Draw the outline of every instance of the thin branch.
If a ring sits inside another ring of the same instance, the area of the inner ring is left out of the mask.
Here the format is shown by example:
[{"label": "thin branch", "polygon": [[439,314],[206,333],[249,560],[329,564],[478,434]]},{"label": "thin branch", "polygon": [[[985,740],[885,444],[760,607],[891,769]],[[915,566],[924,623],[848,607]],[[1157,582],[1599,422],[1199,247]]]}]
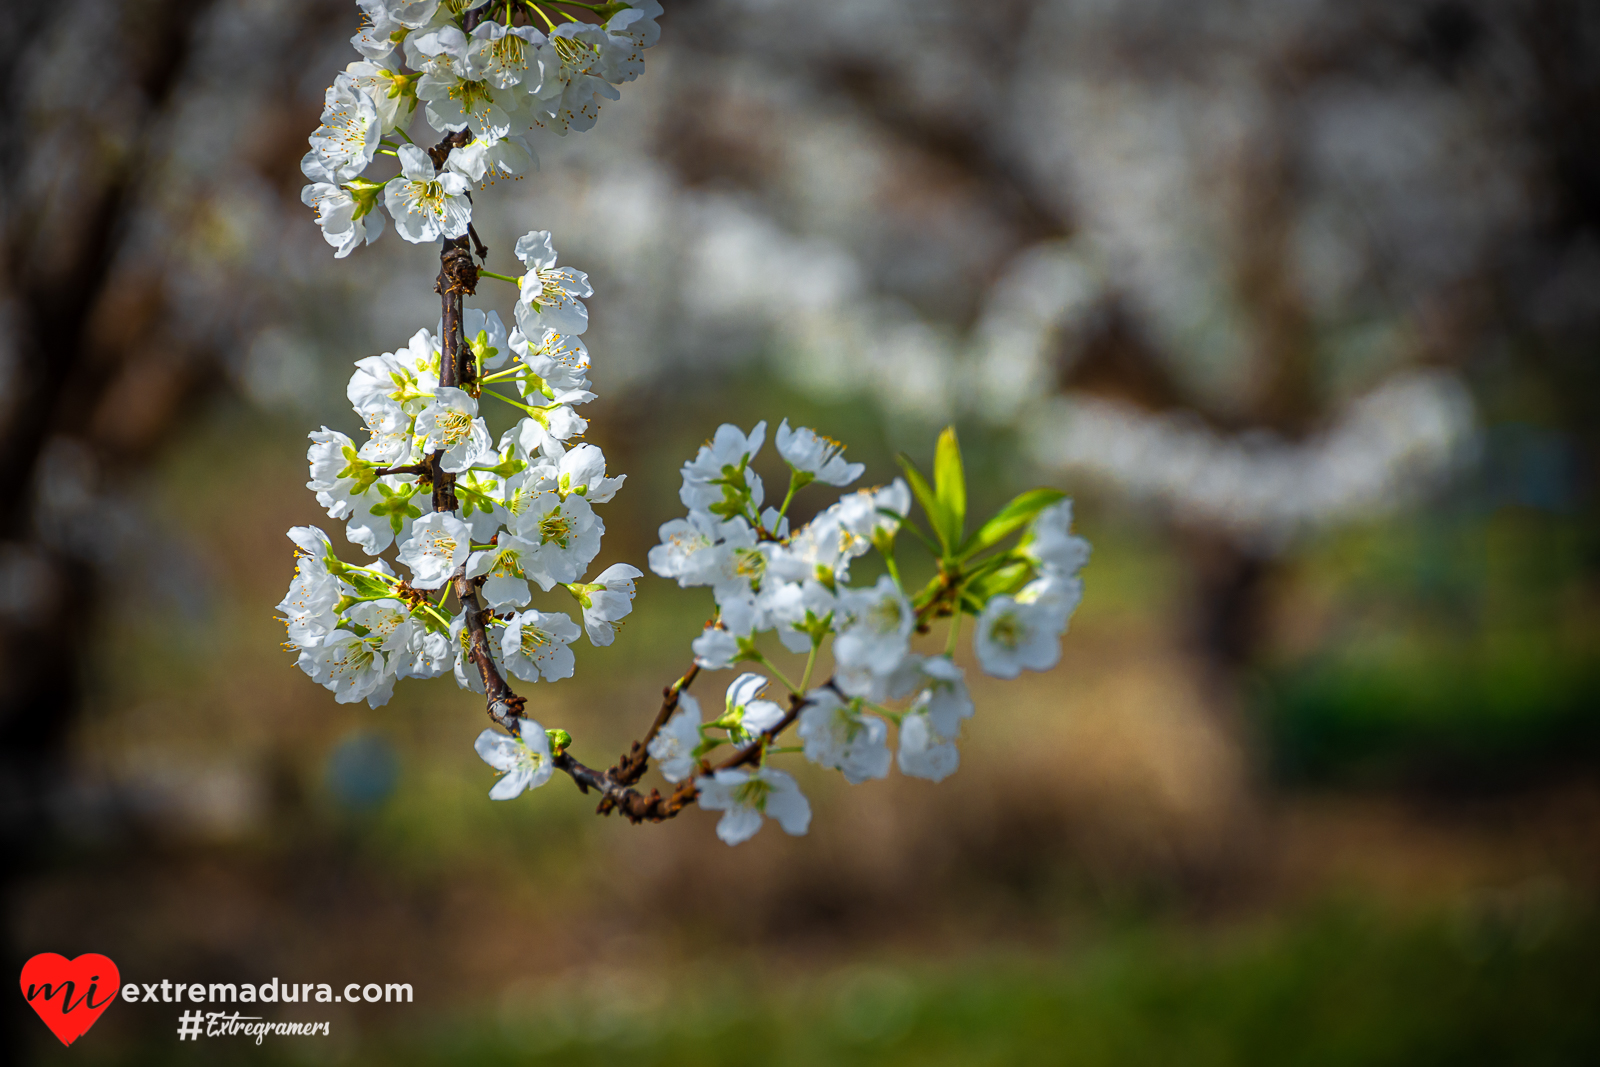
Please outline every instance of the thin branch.
[{"label": "thin branch", "polygon": [[525,705],[525,698],[516,694],[501,675],[490,651],[483,610],[477,596],[476,582],[459,572],[454,578],[454,591],[463,608],[469,640],[465,655],[477,666],[485,687],[486,709],[493,720],[514,736],[520,733],[517,720],[521,718]]},{"label": "thin branch", "polygon": [[695,663],[679,680],[663,690],[663,700],[656,718],[642,739],[632,743],[629,752],[621,757],[607,772],[612,780],[622,785],[632,785],[642,777],[648,766],[648,746],[678,707],[680,693],[690,687],[698,675],[700,667]]},{"label": "thin branch", "polygon": [[424,475],[432,476],[432,467],[425,461],[412,464],[379,469],[372,472],[374,477],[409,474]]}]

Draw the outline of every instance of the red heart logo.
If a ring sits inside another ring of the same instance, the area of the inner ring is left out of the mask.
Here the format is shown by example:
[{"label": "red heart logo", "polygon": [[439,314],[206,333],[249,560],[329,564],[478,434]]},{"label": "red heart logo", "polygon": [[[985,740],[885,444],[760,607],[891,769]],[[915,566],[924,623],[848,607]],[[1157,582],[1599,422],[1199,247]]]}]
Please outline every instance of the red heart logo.
[{"label": "red heart logo", "polygon": [[89,1030],[110,1003],[117,998],[120,985],[120,974],[115,964],[106,956],[92,953],[81,955],[70,961],[57,953],[43,953],[30,958],[21,972],[20,984],[23,995],[45,1023],[66,1046]]}]

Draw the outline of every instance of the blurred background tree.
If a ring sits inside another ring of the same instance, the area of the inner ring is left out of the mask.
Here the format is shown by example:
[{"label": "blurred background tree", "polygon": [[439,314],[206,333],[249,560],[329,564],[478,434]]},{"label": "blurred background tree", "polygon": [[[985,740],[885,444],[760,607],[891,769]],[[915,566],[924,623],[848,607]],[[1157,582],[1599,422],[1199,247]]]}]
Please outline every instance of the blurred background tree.
[{"label": "blurred background tree", "polygon": [[[543,171],[486,204],[479,229],[505,264],[515,234],[547,226],[594,279],[595,438],[631,480],[616,504],[615,558],[638,563],[675,503],[675,467],[722,418],[797,417],[847,442],[875,479],[954,418],[991,504],[1038,477],[1073,492],[1096,555],[1062,666],[975,719],[963,769],[935,795],[901,779],[851,792],[823,789],[811,838],[756,841],[734,859],[697,821],[643,831],[590,818],[576,793],[493,807],[469,744],[481,722],[446,682],[378,711],[338,706],[294,672],[269,615],[291,572],[283,528],[322,518],[302,498],[302,423],[351,428],[341,389],[350,363],[432,324],[430,256],[389,236],[337,269],[299,200],[298,158],[357,15],[334,0],[73,1],[0,13],[6,79],[0,419],[11,474],[0,552],[6,846],[23,858],[6,889],[13,953],[103,951],[139,977],[415,981],[415,1010],[338,1016],[338,1054],[368,1059],[549,1056],[745,1062],[753,1034],[779,1033],[788,1059],[1032,1057],[1066,1043],[1090,1061],[1494,1060],[1557,1062],[1594,1043],[1593,900],[1599,879],[1596,350],[1600,339],[1600,18],[1581,0],[1300,3],[876,0],[828,5],[714,0],[670,4],[648,74],[585,138],[540,142]],[[647,578],[627,633],[562,686],[539,693],[598,746],[619,745],[682,662],[701,604]],[[169,1019],[127,1007],[96,1029],[108,1057],[168,1056]],[[13,1003],[10,1041],[25,1057],[52,1053]]]}]

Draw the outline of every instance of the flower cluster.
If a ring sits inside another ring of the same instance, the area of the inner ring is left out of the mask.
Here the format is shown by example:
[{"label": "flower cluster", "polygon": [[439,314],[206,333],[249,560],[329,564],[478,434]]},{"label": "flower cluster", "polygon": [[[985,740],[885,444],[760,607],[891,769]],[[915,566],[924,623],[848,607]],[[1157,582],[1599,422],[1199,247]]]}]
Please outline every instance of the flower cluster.
[{"label": "flower cluster", "polygon": [[[1071,504],[1051,489],[1025,493],[969,537],[964,536],[965,481],[954,433],[941,438],[934,487],[905,459],[907,480],[846,494],[793,533],[786,513],[797,489],[814,481],[843,488],[862,476],[863,466],[845,462],[841,446],[805,428],[792,431],[785,419],[776,432],[777,450],[789,470],[789,489],[779,507],[765,506],[764,484],[751,465],[767,440],[762,422],[748,433],[727,424],[683,467],[680,497],[689,513],[662,526],[648,563],[655,573],[687,586],[710,586],[718,616],[692,643],[698,668],[723,669],[744,661],[763,667],[789,690],[791,713],[761,696],[770,683],[762,673],[743,673],[728,687],[724,713],[706,722],[696,701],[684,694],[674,715],[649,743],[649,753],[669,782],[695,777],[700,806],[724,811],[717,833],[732,845],[756,833],[765,812],[791,833],[805,832],[810,810],[791,776],[765,765],[712,767],[701,758],[724,742],[741,749],[771,741],[794,720],[806,760],[841,772],[852,785],[888,775],[892,761],[907,775],[938,781],[957,769],[960,723],[975,713],[962,670],[952,659],[963,611],[976,616],[974,650],[980,667],[995,677],[1014,678],[1022,669],[1046,671],[1059,660],[1061,636],[1082,595],[1078,572],[1088,560],[1089,544],[1071,533]],[[938,573],[919,591],[906,586],[896,558],[896,538],[907,527],[937,555]],[[807,656],[800,682],[792,683],[757,645],[757,636],[772,630],[786,651]],[[939,617],[951,619],[945,651],[929,655],[913,649],[914,638]],[[876,550],[888,571],[871,584],[849,585],[852,562]],[[819,651],[830,638],[835,673],[825,685],[809,687]],[[914,494],[929,519],[931,535],[909,523]],[[1018,531],[1018,543],[1007,551],[995,546]],[[898,729],[891,747],[889,722]]]},{"label": "flower cluster", "polygon": [[[347,393],[368,434],[361,444],[327,427],[310,434],[308,485],[331,518],[345,521],[346,538],[374,559],[359,567],[338,561],[325,534],[310,526],[291,531],[302,557],[283,610],[301,668],[345,702],[385,703],[400,677],[434,677],[453,670],[459,685],[484,690],[478,669],[468,661],[467,607],[444,608],[454,581],[468,580],[489,611],[484,616],[490,654],[499,669],[527,682],[571,677],[580,628],[568,614],[533,606],[534,588],[547,593],[559,586],[577,602],[590,643],[609,646],[632,604],[635,567],[619,563],[585,579],[606,528],[595,507],[612,500],[626,476],[607,477],[604,453],[593,444],[572,442],[588,425],[575,409],[589,400],[589,356],[580,336],[588,317],[579,298],[591,293],[583,272],[557,267],[547,232],[526,234],[516,246],[529,265],[510,331],[495,311],[468,309],[462,317],[467,388],[441,384],[442,347],[436,332],[420,329],[403,348],[358,360]],[[478,407],[492,397],[522,415],[495,442]],[[434,479],[450,475],[458,509],[436,510]],[[382,558],[393,548],[394,565]]]},{"label": "flower cluster", "polygon": [[[537,164],[526,134],[538,126],[561,135],[593,128],[603,99],[618,100],[617,85],[635,80],[644,70],[643,52],[658,40],[661,5],[654,0],[599,5],[521,0],[476,5],[466,0],[358,0],[369,24],[351,39],[362,58],[350,63],[327,90],[321,121],[302,162],[304,203],[315,210],[325,238],[340,258],[383,233],[385,208],[403,239],[417,244],[464,235],[471,220],[470,188],[504,177],[519,177]],[[441,165],[406,133],[420,104],[425,123],[439,134],[454,135]],[[364,176],[379,153],[395,157],[401,173],[383,182]],[[580,21],[566,9],[606,15],[602,24]]]},{"label": "flower cluster", "polygon": [[[549,232],[529,231],[514,244],[520,275],[497,274],[478,265],[489,253],[471,226],[471,187],[534,165],[521,131],[542,126],[559,134],[591,128],[602,100],[642,73],[642,52],[657,40],[660,4],[516,0],[359,0],[369,24],[352,41],[363,57],[335,79],[302,166],[322,233],[340,258],[382,232],[385,209],[408,242],[441,242],[440,319],[394,350],[357,360],[346,392],[366,439],[324,427],[310,435],[308,487],[366,561],[347,564],[318,527],[291,529],[299,562],[281,610],[299,667],[343,702],[387,703],[397,680],[453,674],[459,686],[480,692],[498,729],[483,730],[474,747],[500,777],[489,796],[507,801],[563,772],[634,822],[670,818],[692,803],[722,813],[716,833],[730,845],[749,839],[769,816],[791,835],[807,831],[812,811],[794,778],[770,763],[793,752],[858,784],[900,772],[936,781],[956,770],[961,722],[975,714],[962,669],[953,661],[964,616],[973,616],[976,661],[997,678],[1053,666],[1080,592],[1089,545],[1071,533],[1071,505],[1055,489],[1026,492],[968,534],[963,463],[953,429],[939,439],[932,484],[902,455],[903,479],[846,494],[794,531],[787,513],[799,490],[813,482],[845,489],[865,473],[835,441],[782,421],[773,437],[788,474],[787,492],[774,507],[755,468],[768,428],[723,425],[682,469],[683,517],[665,523],[648,562],[656,575],[712,590],[717,615],[691,643],[695,666],[669,688],[651,731],[606,773],[588,768],[570,755],[571,736],[522,714],[526,703],[507,680],[556,682],[575,673],[574,640],[609,646],[632,606],[637,568],[619,562],[589,577],[606,529],[598,512],[623,486],[596,445],[582,441],[590,392],[586,274],[560,263]],[[700,672],[743,665],[710,720],[688,689]],[[462,303],[483,276],[518,286],[512,317]],[[932,553],[934,573],[916,587],[895,553],[903,532]],[[796,683],[762,649],[767,635],[805,662]],[[675,790],[669,798],[633,790],[651,760]],[[490,400],[506,405],[516,421],[496,439],[479,407]],[[424,150],[406,134],[419,104],[440,143]],[[401,174],[382,182],[364,176],[379,153],[395,157]],[[883,565],[875,580],[852,583],[852,566],[874,551]],[[914,647],[942,619],[949,631],[941,651]],[[539,598],[560,587],[582,620]],[[811,684],[825,645],[834,664],[831,678]],[[774,744],[793,725],[799,745]],[[927,529],[910,516],[919,504]]]}]

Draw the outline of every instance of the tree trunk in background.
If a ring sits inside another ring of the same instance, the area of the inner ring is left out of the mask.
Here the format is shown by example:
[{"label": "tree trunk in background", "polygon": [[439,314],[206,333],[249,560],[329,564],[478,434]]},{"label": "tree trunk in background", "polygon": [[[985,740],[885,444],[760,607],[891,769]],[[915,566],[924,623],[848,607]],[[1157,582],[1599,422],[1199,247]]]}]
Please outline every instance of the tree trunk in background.
[{"label": "tree trunk in background", "polygon": [[[84,656],[94,630],[105,519],[95,506],[98,493],[134,472],[180,419],[188,401],[211,377],[197,353],[183,351],[163,328],[164,296],[160,277],[119,269],[162,120],[169,117],[206,3],[202,0],[139,0],[112,5],[9,4],[0,33],[0,62],[8,73],[0,169],[4,181],[3,382],[0,392],[0,454],[5,456],[9,484],[0,501],[0,639],[8,657],[0,681],[0,846],[8,858],[3,889],[13,923],[16,885],[48,863],[67,781],[66,743],[82,712]],[[50,61],[52,38],[79,33],[97,17],[115,24],[78,48],[115,47],[118,54],[93,61],[101,84],[83,85],[82,100],[115,101],[116,128],[105,115],[74,113],[75,99],[48,99],[62,89],[38,84],[61,73]],[[14,997],[4,1013],[0,1047],[13,1049],[7,1060],[21,1063],[27,1040],[17,1027],[32,1013]],[[62,945],[68,955],[95,950],[90,945]]]}]

